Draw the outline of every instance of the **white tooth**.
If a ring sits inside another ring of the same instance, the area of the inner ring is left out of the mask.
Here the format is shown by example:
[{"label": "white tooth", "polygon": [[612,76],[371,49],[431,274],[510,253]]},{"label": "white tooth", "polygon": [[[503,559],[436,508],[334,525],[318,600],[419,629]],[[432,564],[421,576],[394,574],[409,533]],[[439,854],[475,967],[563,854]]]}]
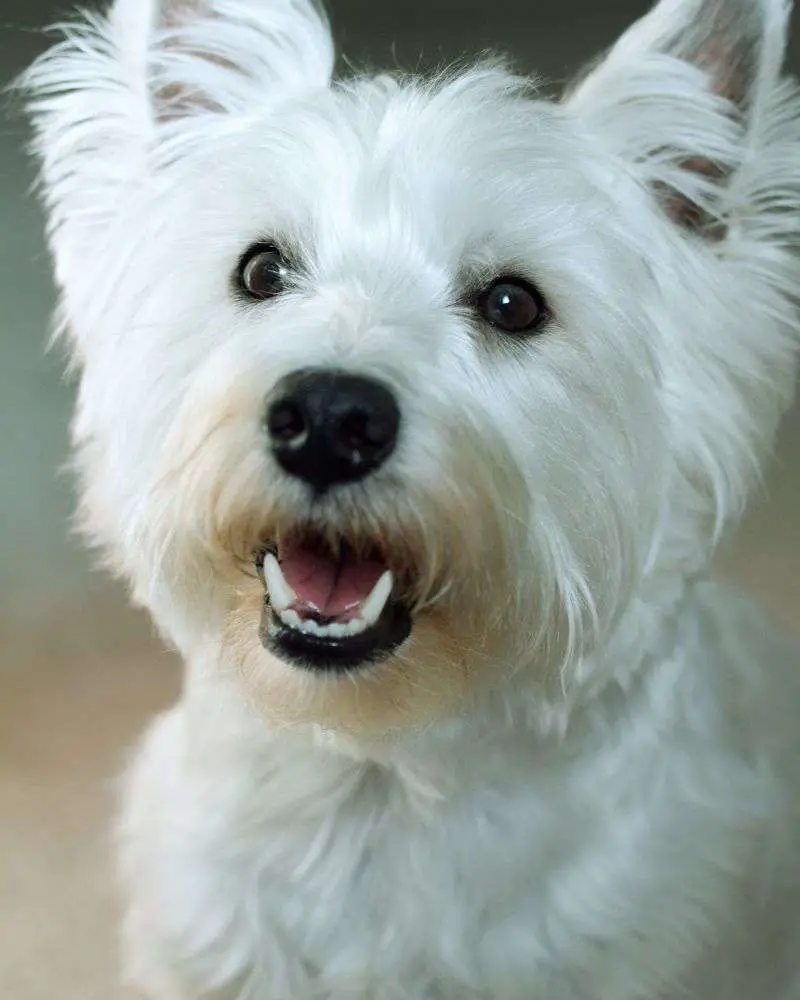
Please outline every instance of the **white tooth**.
[{"label": "white tooth", "polygon": [[301,629],[302,623],[300,616],[293,610],[289,609],[279,613],[278,616],[284,624],[294,629]]},{"label": "white tooth", "polygon": [[365,630],[367,626],[367,622],[362,618],[354,618],[345,625],[346,630],[346,634],[351,635],[359,634]]},{"label": "white tooth", "polygon": [[306,619],[301,621],[301,628],[304,633],[320,636],[325,633],[324,627],[319,624],[315,619]]},{"label": "white tooth", "polygon": [[380,616],[387,602],[393,587],[393,576],[391,571],[387,570],[378,580],[371,593],[361,608],[361,616],[364,620],[365,627],[374,625]]},{"label": "white tooth", "polygon": [[293,590],[288,584],[284,576],[277,559],[272,553],[267,553],[264,562],[264,573],[270,600],[273,610],[279,615],[288,608],[297,600],[297,596]]},{"label": "white tooth", "polygon": [[334,622],[327,626],[325,630],[325,634],[335,637],[343,637],[346,633],[346,625],[343,623],[338,623]]}]

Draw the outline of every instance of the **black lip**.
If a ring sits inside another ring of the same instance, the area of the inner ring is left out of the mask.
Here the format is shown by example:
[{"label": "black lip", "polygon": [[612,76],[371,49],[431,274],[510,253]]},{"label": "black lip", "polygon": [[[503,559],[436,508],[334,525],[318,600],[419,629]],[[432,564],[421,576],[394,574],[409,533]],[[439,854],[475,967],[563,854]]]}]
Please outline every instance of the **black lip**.
[{"label": "black lip", "polygon": [[310,635],[285,625],[273,612],[268,600],[265,598],[260,627],[260,636],[263,646],[281,659],[303,669],[315,672],[343,672],[371,666],[388,658],[409,636],[412,628],[412,617],[408,605],[390,598],[380,617],[374,626],[357,635],[338,638]]}]

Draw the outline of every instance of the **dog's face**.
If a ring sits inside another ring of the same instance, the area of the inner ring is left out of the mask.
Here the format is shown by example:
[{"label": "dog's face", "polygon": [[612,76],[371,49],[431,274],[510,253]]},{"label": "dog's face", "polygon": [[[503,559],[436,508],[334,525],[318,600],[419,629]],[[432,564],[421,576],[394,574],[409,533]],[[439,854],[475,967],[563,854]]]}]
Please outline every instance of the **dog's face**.
[{"label": "dog's face", "polygon": [[778,4],[740,0],[661,5],[565,100],[547,103],[499,67],[482,67],[431,82],[360,79],[330,84],[331,46],[325,22],[301,0],[221,0],[156,8],[119,0],[104,33],[129,45],[128,57],[81,45],[57,53],[36,70],[41,144],[65,316],[83,372],[76,435],[84,475],[86,520],[162,625],[189,655],[208,655],[243,677],[258,704],[271,718],[360,730],[415,724],[454,707],[476,687],[522,671],[540,682],[543,698],[576,681],[587,661],[620,630],[633,604],[706,561],[715,525],[744,495],[752,458],[768,441],[789,392],[794,315],[784,289],[793,271],[781,244],[797,226],[797,205],[772,220],[770,203],[754,207],[748,188],[786,185],[782,135],[756,136],[775,176],[747,174],[744,152],[758,131],[736,112],[771,91],[780,57],[764,40]]}]

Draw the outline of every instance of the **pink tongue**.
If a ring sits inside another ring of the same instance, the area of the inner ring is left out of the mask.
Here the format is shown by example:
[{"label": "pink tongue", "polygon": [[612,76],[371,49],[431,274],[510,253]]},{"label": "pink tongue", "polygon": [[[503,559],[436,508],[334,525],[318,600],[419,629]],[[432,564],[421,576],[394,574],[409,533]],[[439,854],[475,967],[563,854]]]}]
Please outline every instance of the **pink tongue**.
[{"label": "pink tongue", "polygon": [[292,549],[288,547],[280,552],[280,565],[286,581],[296,594],[298,599],[293,606],[299,614],[314,612],[329,618],[351,619],[357,616],[360,606],[367,598],[387,567],[376,561],[359,561],[349,555],[338,561],[332,557],[307,548]]}]

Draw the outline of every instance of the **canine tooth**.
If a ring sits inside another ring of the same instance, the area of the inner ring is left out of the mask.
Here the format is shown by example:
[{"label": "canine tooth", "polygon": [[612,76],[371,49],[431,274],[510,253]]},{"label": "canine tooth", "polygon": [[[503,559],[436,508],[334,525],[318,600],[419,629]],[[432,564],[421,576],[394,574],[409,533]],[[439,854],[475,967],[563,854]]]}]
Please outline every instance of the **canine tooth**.
[{"label": "canine tooth", "polygon": [[289,609],[278,613],[278,616],[284,624],[294,629],[301,629],[302,625],[302,621],[299,615],[294,610]]},{"label": "canine tooth", "polygon": [[293,604],[298,597],[288,584],[284,576],[277,559],[272,553],[267,553],[264,560],[264,574],[271,604],[275,612],[279,615]]},{"label": "canine tooth", "polygon": [[362,617],[351,619],[345,626],[345,634],[350,635],[358,634],[364,631],[367,627],[367,623]]},{"label": "canine tooth", "polygon": [[371,593],[361,608],[361,614],[366,626],[374,625],[380,616],[387,602],[393,587],[393,573],[387,569],[376,583]]}]

